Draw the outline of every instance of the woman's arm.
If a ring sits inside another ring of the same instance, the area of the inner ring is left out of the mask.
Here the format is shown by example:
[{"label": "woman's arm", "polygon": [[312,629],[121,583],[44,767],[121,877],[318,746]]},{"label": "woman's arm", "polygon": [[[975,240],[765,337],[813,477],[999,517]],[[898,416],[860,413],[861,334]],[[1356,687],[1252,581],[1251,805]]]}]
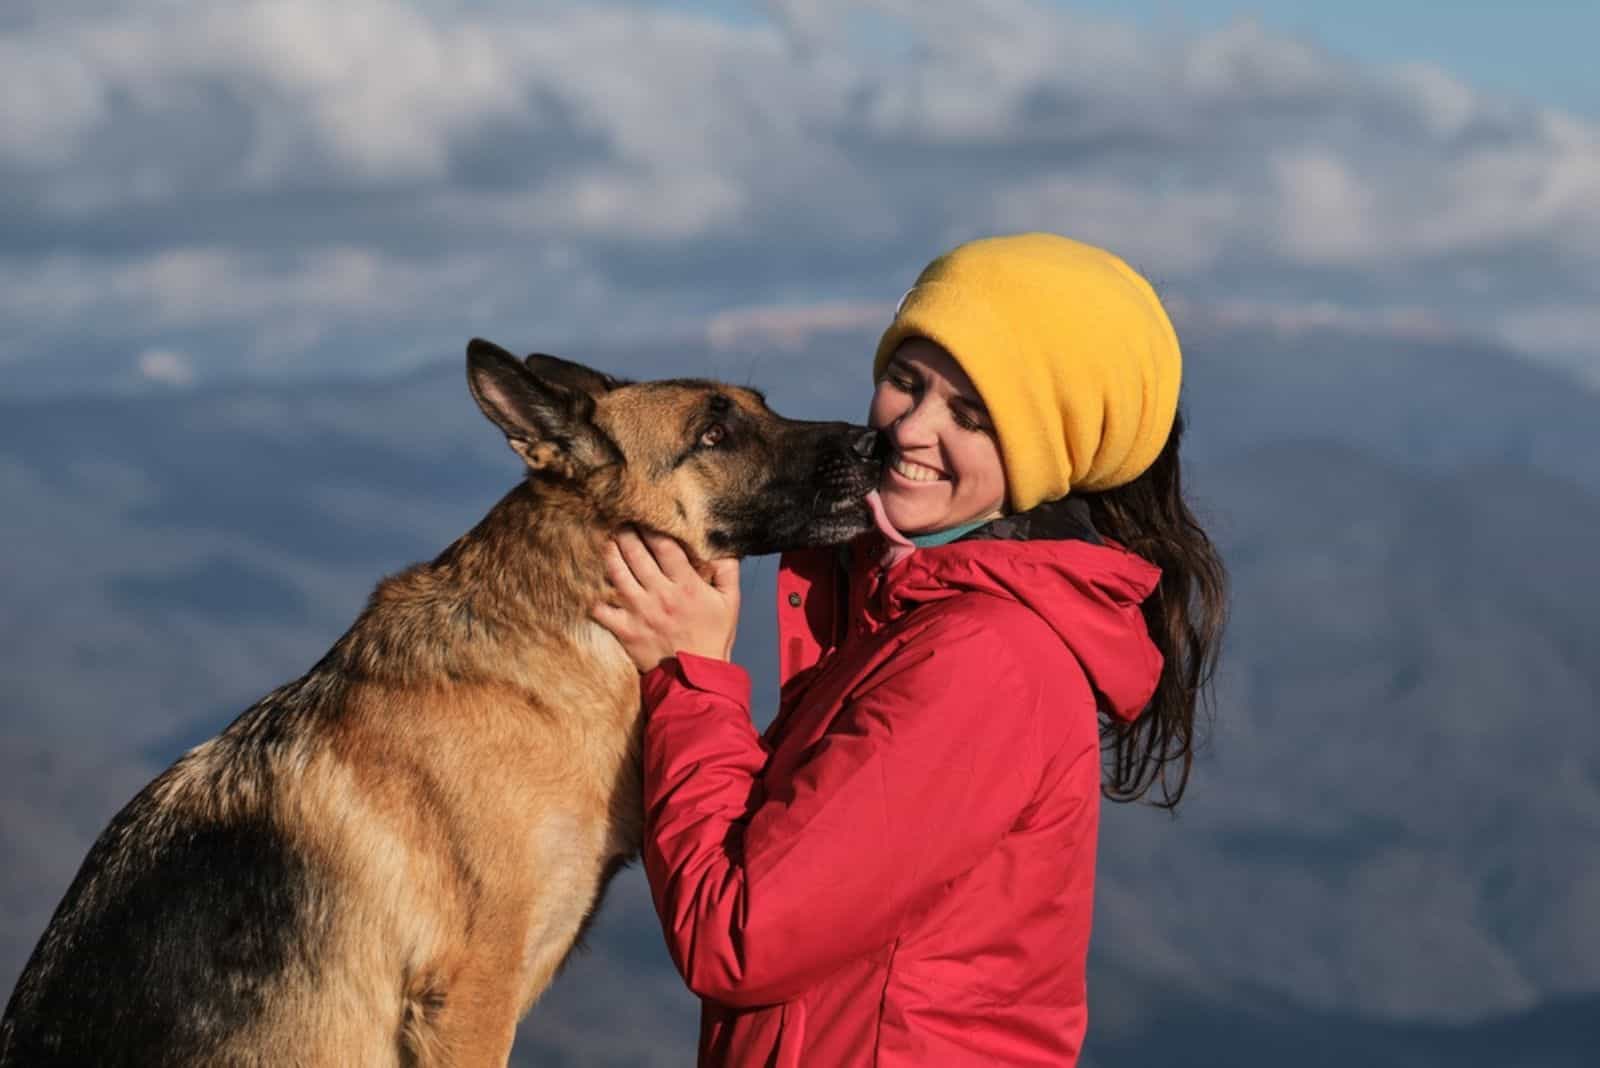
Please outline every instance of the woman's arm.
[{"label": "woman's arm", "polygon": [[749,722],[747,677],[733,665],[687,655],[665,663],[645,679],[646,871],[671,954],[690,988],[703,997],[740,1007],[789,1000],[842,964],[894,941],[906,918],[981,860],[1013,825],[1033,794],[1042,764],[1034,725],[1041,701],[1035,678],[993,634],[968,623],[896,653],[864,692],[839,712],[830,729],[789,779],[760,785],[766,755]]}]

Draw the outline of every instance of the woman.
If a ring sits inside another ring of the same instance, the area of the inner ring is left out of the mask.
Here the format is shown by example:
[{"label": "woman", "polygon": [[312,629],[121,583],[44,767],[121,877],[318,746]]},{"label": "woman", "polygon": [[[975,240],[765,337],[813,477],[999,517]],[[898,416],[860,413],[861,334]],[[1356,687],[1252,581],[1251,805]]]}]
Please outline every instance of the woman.
[{"label": "woman", "polygon": [[1086,977],[1099,797],[1138,800],[1160,783],[1162,806],[1178,804],[1190,769],[1196,703],[1213,667],[1224,609],[1224,568],[1182,499],[1179,460],[1179,344],[1151,287],[1114,255],[1052,234],[1028,234],[973,241],[931,263],[908,294],[877,348],[869,422],[887,436],[892,455],[873,505],[881,530],[840,551],[788,554],[779,573],[782,704],[764,737],[750,725],[748,676],[728,661],[738,617],[737,564],[722,561],[703,582],[672,540],[620,535],[607,563],[616,599],[594,610],[643,671],[647,875],[674,961],[702,1002],[702,1065],[1064,1065],[1076,1062],[1086,1029]]}]

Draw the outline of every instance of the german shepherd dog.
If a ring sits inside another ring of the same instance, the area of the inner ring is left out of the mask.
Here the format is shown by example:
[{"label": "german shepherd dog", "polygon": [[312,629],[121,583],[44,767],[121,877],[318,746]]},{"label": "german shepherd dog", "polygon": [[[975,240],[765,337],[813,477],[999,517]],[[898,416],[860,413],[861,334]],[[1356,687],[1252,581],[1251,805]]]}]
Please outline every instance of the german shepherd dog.
[{"label": "german shepherd dog", "polygon": [[453,1066],[504,1065],[518,1020],[549,983],[595,910],[608,879],[641,848],[638,673],[619,644],[588,615],[607,590],[601,554],[610,533],[629,523],[677,537],[698,560],[846,542],[874,525],[864,500],[882,466],[875,432],[851,424],[784,420],[755,391],[698,379],[629,383],[550,356],[518,358],[477,339],[466,349],[470,392],[526,464],[526,478],[441,556],[381,581],[357,621],[307,674],[267,695],[218,735],[187,753],[131,800],[96,841],[19,979],[0,1025],[0,1065]]}]

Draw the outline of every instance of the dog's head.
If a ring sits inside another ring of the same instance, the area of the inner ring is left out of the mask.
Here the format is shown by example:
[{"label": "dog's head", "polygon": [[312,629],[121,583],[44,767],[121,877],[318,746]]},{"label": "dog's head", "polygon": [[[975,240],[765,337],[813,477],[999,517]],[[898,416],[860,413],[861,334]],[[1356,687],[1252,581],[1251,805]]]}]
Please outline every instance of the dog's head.
[{"label": "dog's head", "polygon": [[772,411],[757,391],[707,380],[623,381],[557,357],[533,354],[522,361],[489,342],[474,339],[467,348],[468,382],[480,409],[501,428],[534,477],[567,483],[588,498],[610,525],[636,524],[674,536],[702,560],[845,542],[875,526],[863,497],[878,484],[884,454],[878,433],[862,425],[785,419]]}]

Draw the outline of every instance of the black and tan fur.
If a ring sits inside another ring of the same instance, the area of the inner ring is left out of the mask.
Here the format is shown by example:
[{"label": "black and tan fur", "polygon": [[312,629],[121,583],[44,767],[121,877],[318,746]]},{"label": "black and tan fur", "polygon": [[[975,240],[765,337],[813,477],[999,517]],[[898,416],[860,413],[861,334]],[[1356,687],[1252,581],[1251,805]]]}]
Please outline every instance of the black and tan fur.
[{"label": "black and tan fur", "polygon": [[19,980],[0,1026],[0,1065],[467,1066],[505,1064],[517,1021],[548,984],[594,910],[609,876],[639,850],[641,831],[637,672],[618,644],[587,615],[605,589],[600,553],[609,533],[628,523],[675,535],[701,560],[847,540],[871,525],[861,497],[877,480],[874,438],[864,427],[782,420],[752,391],[705,381],[626,383],[551,357],[516,358],[483,341],[467,347],[471,393],[527,464],[527,477],[439,558],[383,580],[355,624],[305,676],[269,694],[216,737],[189,752],[127,804],[94,845]]}]

